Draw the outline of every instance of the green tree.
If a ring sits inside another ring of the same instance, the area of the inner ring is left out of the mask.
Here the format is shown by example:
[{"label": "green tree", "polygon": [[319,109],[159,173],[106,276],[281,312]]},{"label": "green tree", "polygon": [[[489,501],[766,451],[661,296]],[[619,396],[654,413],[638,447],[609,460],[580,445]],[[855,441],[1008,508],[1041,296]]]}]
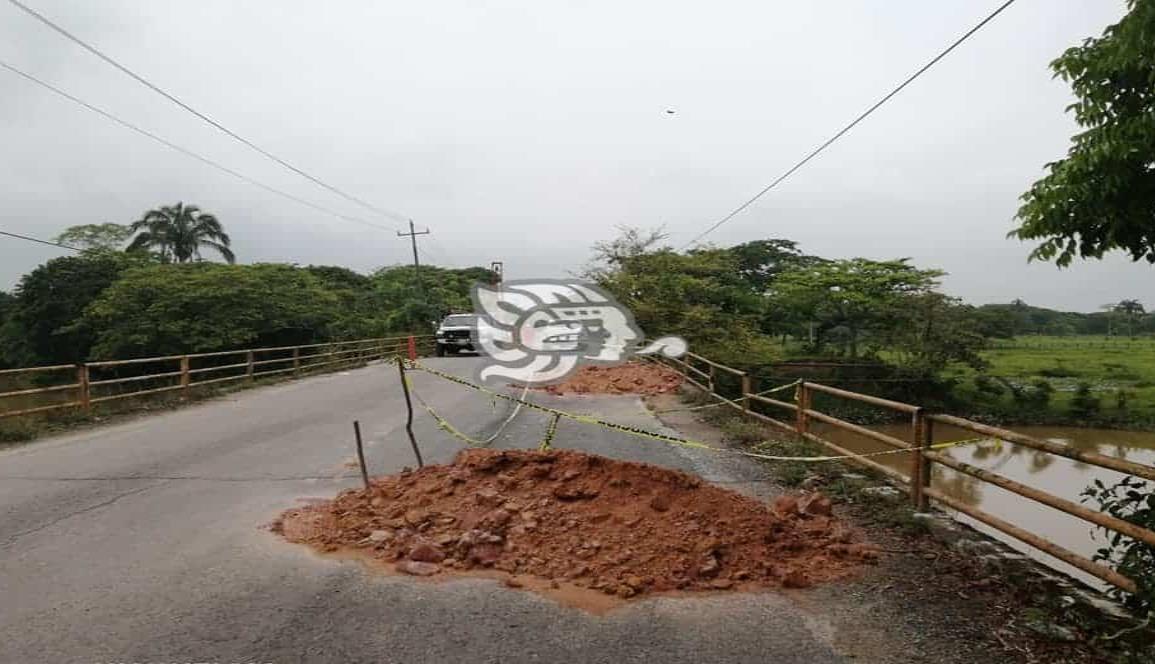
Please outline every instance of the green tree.
[{"label": "green tree", "polygon": [[230,264],[235,262],[235,256],[230,247],[231,241],[220,222],[215,216],[201,212],[199,208],[178,202],[175,206],[164,206],[146,212],[142,218],[129,227],[135,235],[129,249],[149,249],[157,251],[162,262],[184,263],[200,259],[200,249],[205,248],[215,250]]},{"label": "green tree", "polygon": [[211,263],[197,263],[182,265],[154,265],[130,270],[102,293],[87,309],[82,320],[84,329],[96,331],[92,356],[104,358],[207,352],[255,346],[281,346],[327,341],[333,337],[332,323],[341,317],[340,299],[308,270],[281,264],[227,265]]},{"label": "green tree", "polygon": [[1025,193],[1017,217],[1022,224],[1009,235],[1020,239],[1042,241],[1031,253],[1032,259],[1052,260],[1066,267],[1074,257],[1099,258],[1109,250],[1124,250],[1134,259],[1155,263],[1155,173],[1151,162],[1155,149],[1155,0],[1128,0],[1129,13],[1119,22],[1107,28],[1101,37],[1086,39],[1082,45],[1071,48],[1050,64],[1056,75],[1069,82],[1078,100],[1069,107],[1083,131],[1074,136],[1066,158],[1047,164],[1048,173]]},{"label": "green tree", "polygon": [[[0,291],[0,341],[5,340],[5,327],[16,306],[16,297],[6,291]],[[11,366],[4,353],[0,350],[0,368],[6,368]]]},{"label": "green tree", "polygon": [[1143,306],[1138,300],[1132,299],[1125,299],[1113,306],[1113,311],[1121,315],[1127,323],[1128,329],[1128,336],[1134,337],[1135,325],[1146,312]]},{"label": "green tree", "polygon": [[134,232],[130,226],[113,223],[103,223],[101,224],[89,224],[70,226],[54,238],[55,242],[82,249],[112,251],[121,249]]},{"label": "green tree", "polygon": [[987,341],[982,331],[983,322],[972,307],[962,305],[959,300],[936,292],[924,292],[902,296],[900,303],[891,309],[892,313],[879,332],[880,336],[899,366],[918,377],[932,378],[952,363],[961,363],[980,370],[986,368],[987,364],[980,354]]},{"label": "green tree", "polygon": [[786,271],[821,262],[825,259],[803,254],[795,241],[780,239],[762,239],[748,242],[731,247],[728,250],[736,260],[738,272],[755,293],[764,293],[770,286],[776,277]]},{"label": "green tree", "polygon": [[829,333],[840,328],[845,332],[848,356],[858,358],[860,343],[866,335],[873,333],[879,341],[905,317],[900,308],[911,305],[912,296],[924,296],[932,293],[943,273],[937,270],[921,270],[909,264],[907,259],[881,261],[856,258],[819,263],[781,274],[772,287],[770,304],[799,324],[808,327],[813,324],[815,350],[820,349]]},{"label": "green tree", "polygon": [[[753,292],[738,270],[738,258],[728,250],[711,248],[680,254],[669,248],[653,249],[660,237],[643,233],[624,233],[617,241],[595,245],[595,255],[599,262],[587,273],[632,311],[639,326],[650,336],[673,334],[684,337],[695,351],[723,362],[745,366],[769,362],[780,356],[778,349],[769,338],[759,333],[758,326],[765,299]],[[610,246],[617,251],[604,251]]]},{"label": "green tree", "polygon": [[425,334],[430,333],[437,322],[448,313],[472,311],[473,307],[470,295],[471,286],[477,282],[490,283],[495,277],[490,270],[483,268],[452,269],[423,265],[420,269],[421,290],[415,289],[413,268],[408,266],[395,266],[383,268],[374,273],[371,278],[371,298],[366,302],[383,322],[382,327],[391,331],[407,331]]},{"label": "green tree", "polygon": [[14,291],[8,314],[0,327],[0,354],[7,363],[16,366],[73,363],[85,360],[94,341],[94,330],[78,322],[85,308],[128,269],[143,263],[141,258],[118,252],[98,252],[52,259],[23,276]]}]

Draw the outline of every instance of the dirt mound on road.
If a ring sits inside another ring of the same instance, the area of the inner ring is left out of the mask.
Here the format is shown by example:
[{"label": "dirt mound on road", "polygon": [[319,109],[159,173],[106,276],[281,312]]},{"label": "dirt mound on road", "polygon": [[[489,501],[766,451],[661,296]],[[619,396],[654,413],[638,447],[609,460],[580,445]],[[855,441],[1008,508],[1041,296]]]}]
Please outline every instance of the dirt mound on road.
[{"label": "dirt mound on road", "polygon": [[582,366],[573,376],[561,383],[540,388],[547,392],[558,395],[569,394],[639,394],[652,396],[676,390],[683,380],[681,375],[669,368],[650,363],[632,362],[621,365],[607,366]]},{"label": "dirt mound on road", "polygon": [[334,499],[287,511],[271,527],[289,540],[309,545],[323,552],[350,552],[393,564],[396,571],[421,576],[495,570],[508,574],[506,584],[518,587],[540,579],[556,590],[563,584],[625,598],[651,592],[769,587],[803,587],[844,576],[860,565],[875,558],[875,552],[830,514],[830,502],[819,494],[778,498],[773,506],[708,484],[691,475],[646,464],[618,461],[571,451],[507,451],[472,449],[461,452],[453,463],[375,479],[370,490],[346,490]]}]

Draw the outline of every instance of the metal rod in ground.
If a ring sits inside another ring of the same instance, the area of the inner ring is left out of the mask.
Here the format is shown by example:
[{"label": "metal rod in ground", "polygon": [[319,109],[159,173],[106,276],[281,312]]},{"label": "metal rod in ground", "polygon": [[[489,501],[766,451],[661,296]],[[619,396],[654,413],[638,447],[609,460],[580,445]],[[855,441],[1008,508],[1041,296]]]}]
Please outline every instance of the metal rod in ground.
[{"label": "metal rod in ground", "polygon": [[399,357],[397,363],[399,370],[399,376],[407,407],[407,413],[406,430],[416,457],[419,468],[423,466],[423,462],[413,430],[412,426],[413,418],[413,408],[405,372],[404,363]]},{"label": "metal rod in ground", "polygon": [[356,420],[353,422],[355,434],[356,448],[360,470],[365,489],[368,490],[370,486],[366,463],[363,450],[362,437],[359,422]]}]

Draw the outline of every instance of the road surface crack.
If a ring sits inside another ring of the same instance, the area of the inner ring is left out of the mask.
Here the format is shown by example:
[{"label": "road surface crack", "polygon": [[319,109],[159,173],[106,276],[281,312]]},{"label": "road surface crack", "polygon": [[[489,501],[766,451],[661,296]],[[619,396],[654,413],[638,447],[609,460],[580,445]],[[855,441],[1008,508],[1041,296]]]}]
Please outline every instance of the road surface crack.
[{"label": "road surface crack", "polygon": [[23,538],[44,530],[69,519],[114,504],[122,499],[158,486],[160,484],[150,484],[145,486],[129,490],[116,495],[109,499],[83,508],[51,520],[38,526],[16,533],[7,538],[0,546],[0,550],[7,549]]}]

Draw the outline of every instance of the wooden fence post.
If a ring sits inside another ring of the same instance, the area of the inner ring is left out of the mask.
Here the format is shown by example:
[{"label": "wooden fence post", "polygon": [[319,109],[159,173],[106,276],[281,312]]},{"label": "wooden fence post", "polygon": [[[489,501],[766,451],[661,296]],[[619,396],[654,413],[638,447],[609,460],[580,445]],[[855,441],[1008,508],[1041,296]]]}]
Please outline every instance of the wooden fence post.
[{"label": "wooden fence post", "polygon": [[414,335],[409,335],[407,342],[408,357],[410,361],[416,361],[417,357],[416,343]]},{"label": "wooden fence post", "polygon": [[750,401],[749,396],[753,391],[750,376],[746,373],[741,374],[741,384],[743,411],[745,413],[750,413]]},{"label": "wooden fence post", "polygon": [[84,364],[77,364],[77,378],[79,397],[78,399],[80,406],[86,413],[91,412],[91,404],[90,381],[89,368]]},{"label": "wooden fence post", "polygon": [[247,364],[246,369],[246,375],[249,380],[253,380],[255,372],[255,365],[254,363],[255,359],[253,350],[247,351],[246,360]]},{"label": "wooden fence post", "polygon": [[913,506],[916,510],[923,511],[925,499],[923,492],[924,485],[923,476],[928,470],[925,466],[924,448],[925,444],[925,431],[926,421],[922,409],[920,408],[911,415],[911,438],[914,449],[911,453],[911,464],[909,472],[911,490],[910,494]]},{"label": "wooden fence post", "polygon": [[931,452],[930,447],[934,442],[934,421],[927,418],[921,411],[915,416],[921,419],[921,425],[918,429],[921,433],[920,439],[916,437],[916,444],[923,448],[918,451],[919,471],[919,485],[912,494],[916,491],[918,497],[915,504],[916,510],[925,511],[929,508],[929,501],[925,491],[932,485],[932,463],[927,454]]},{"label": "wooden fence post", "polygon": [[709,392],[716,394],[715,387],[715,366],[712,364],[710,364],[708,374]]},{"label": "wooden fence post", "polygon": [[180,384],[183,394],[187,399],[190,388],[190,358],[186,355],[181,357],[180,362]]},{"label": "wooden fence post", "polygon": [[294,376],[298,375],[300,370],[300,347],[294,347],[292,357],[293,358],[292,362],[293,372]]},{"label": "wooden fence post", "polygon": [[801,381],[798,386],[796,393],[796,400],[798,408],[796,414],[796,431],[801,436],[808,432],[808,417],[805,411],[810,409],[811,403],[811,392],[805,381]]}]

